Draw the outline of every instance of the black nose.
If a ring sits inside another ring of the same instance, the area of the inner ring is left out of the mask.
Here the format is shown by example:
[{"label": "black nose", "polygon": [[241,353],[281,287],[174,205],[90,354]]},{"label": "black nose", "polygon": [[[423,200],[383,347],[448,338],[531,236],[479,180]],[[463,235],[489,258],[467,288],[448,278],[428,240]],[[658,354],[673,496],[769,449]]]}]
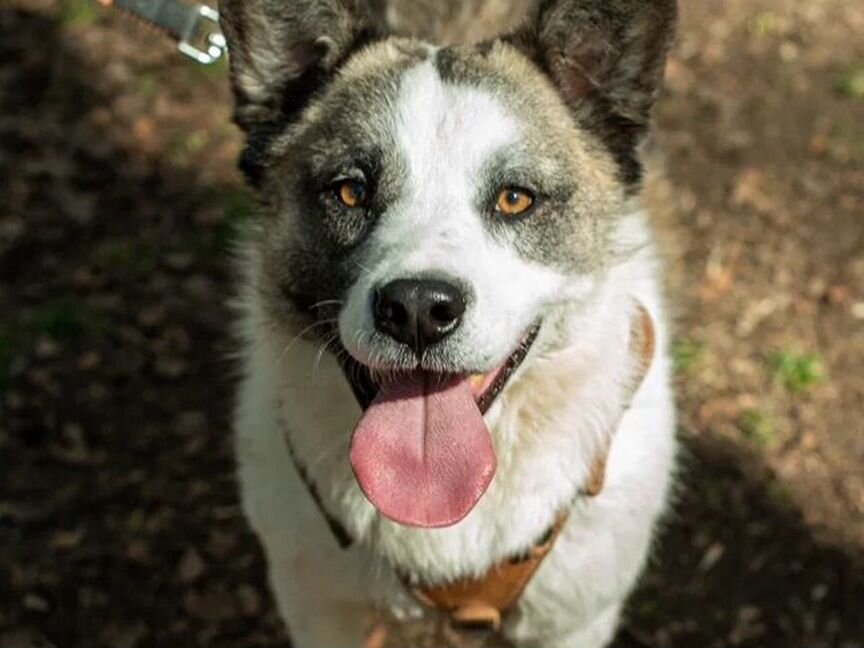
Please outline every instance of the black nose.
[{"label": "black nose", "polygon": [[428,346],[442,340],[455,331],[460,324],[466,308],[465,297],[459,288],[445,281],[416,279],[412,280],[395,280],[376,291],[373,306],[375,320],[378,330],[411,347],[420,359]]}]

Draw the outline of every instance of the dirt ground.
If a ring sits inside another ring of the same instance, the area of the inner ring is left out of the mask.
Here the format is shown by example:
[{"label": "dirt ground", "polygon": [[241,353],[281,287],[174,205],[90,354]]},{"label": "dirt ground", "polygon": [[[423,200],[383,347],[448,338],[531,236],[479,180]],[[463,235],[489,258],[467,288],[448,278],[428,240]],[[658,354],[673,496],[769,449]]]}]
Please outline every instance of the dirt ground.
[{"label": "dirt ground", "polygon": [[[0,647],[288,646],[266,587],[260,550],[240,515],[235,495],[228,424],[232,374],[226,301],[231,289],[228,251],[233,232],[253,210],[233,165],[239,138],[231,125],[224,67],[209,69],[187,63],[156,35],[85,0],[0,0]],[[683,450],[678,500],[615,646],[625,648],[763,647],[864,648],[864,37],[864,3],[845,0],[685,0],[682,30],[658,116],[669,180],[653,182],[648,195],[667,237],[674,298],[680,314],[676,342]]]}]

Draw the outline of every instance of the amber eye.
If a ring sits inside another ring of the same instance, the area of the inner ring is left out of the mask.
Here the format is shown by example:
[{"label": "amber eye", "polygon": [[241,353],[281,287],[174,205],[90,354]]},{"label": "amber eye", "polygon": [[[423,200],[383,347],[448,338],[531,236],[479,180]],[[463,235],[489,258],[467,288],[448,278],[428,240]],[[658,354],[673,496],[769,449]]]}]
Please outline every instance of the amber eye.
[{"label": "amber eye", "polygon": [[496,212],[508,216],[513,216],[521,214],[531,208],[535,200],[534,196],[530,191],[523,189],[511,187],[506,187],[499,192],[495,210]]},{"label": "amber eye", "polygon": [[359,208],[366,205],[368,198],[368,190],[365,184],[361,181],[352,179],[342,181],[337,184],[335,188],[335,193],[337,198],[345,207],[352,208]]}]

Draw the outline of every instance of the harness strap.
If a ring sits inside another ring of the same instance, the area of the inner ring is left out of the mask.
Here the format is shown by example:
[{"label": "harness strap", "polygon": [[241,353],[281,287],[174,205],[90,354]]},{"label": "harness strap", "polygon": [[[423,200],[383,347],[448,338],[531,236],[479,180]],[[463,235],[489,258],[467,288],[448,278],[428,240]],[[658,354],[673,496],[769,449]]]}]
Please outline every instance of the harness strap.
[{"label": "harness strap", "polygon": [[515,607],[525,588],[543,561],[552,549],[568,518],[568,513],[561,512],[552,527],[530,550],[496,565],[480,578],[460,580],[452,583],[435,586],[409,587],[416,598],[429,608],[444,612],[454,630],[493,632],[500,629],[502,618],[505,613]]},{"label": "harness strap", "polygon": [[[403,582],[419,601],[427,607],[444,614],[454,629],[460,631],[496,631],[500,629],[503,616],[515,607],[532,577],[553,548],[565,525],[570,510],[559,513],[550,529],[526,553],[501,561],[480,578],[467,578],[439,585],[412,584],[406,576],[402,575]],[[613,428],[614,433],[648,372],[655,352],[656,338],[653,320],[645,307],[637,303],[636,312],[631,323],[629,347],[634,366],[619,420]],[[344,550],[354,542],[346,530],[324,507],[317,490],[299,461],[286,434],[289,451],[297,471],[340,545]],[[608,456],[612,441],[611,433],[605,446],[594,461],[587,482],[579,494],[593,498],[601,493],[604,485]]]},{"label": "harness strap", "polygon": [[[630,339],[629,347],[631,356],[636,363],[629,385],[627,385],[628,395],[621,413],[621,419],[629,408],[633,398],[641,385],[651,366],[656,348],[656,335],[653,320],[645,307],[637,302],[637,314],[631,322]],[[586,495],[593,497],[598,495],[602,490],[605,480],[606,466],[614,435],[610,434],[606,439],[606,446],[596,458],[584,491]],[[618,429],[617,423],[613,431]]]},{"label": "harness strap", "polygon": [[287,433],[283,435],[291,458],[295,468],[299,476],[306,487],[309,494],[312,499],[324,518],[341,549],[346,550],[353,545],[353,540],[343,525],[325,508],[319,492],[314,483],[310,479],[306,470],[302,463],[298,459],[289,435]]}]

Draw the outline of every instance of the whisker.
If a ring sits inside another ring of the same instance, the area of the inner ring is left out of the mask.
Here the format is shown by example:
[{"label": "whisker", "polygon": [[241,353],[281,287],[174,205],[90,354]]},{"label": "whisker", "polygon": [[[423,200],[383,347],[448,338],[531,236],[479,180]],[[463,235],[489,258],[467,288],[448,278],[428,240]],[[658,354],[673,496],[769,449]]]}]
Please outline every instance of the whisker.
[{"label": "whisker", "polygon": [[324,300],[311,305],[312,306],[307,307],[311,310],[314,309],[319,309],[325,306],[331,305],[335,305],[340,306],[344,304],[344,300]]},{"label": "whisker", "polygon": [[371,270],[356,260],[353,260],[353,262],[357,267],[365,272],[371,273]]},{"label": "whisker", "polygon": [[311,330],[317,327],[326,325],[328,326],[334,324],[337,320],[333,319],[329,319],[313,323],[302,330],[288,343],[279,356],[278,361],[281,362],[293,347],[296,342],[304,335]]},{"label": "whisker", "polygon": [[330,345],[338,339],[339,335],[338,332],[333,334],[327,339],[324,342],[320,347],[316,355],[316,359],[313,365],[313,380],[317,379],[320,375],[320,364],[323,358],[324,353],[325,353]]}]

